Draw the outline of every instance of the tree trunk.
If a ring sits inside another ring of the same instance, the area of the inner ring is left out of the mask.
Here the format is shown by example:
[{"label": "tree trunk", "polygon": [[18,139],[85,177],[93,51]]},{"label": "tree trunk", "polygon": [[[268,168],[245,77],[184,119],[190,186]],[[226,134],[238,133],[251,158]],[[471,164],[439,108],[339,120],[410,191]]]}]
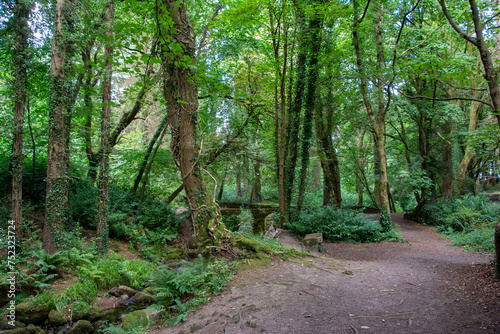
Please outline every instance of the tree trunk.
[{"label": "tree trunk", "polygon": [[376,65],[377,77],[375,81],[377,92],[376,92],[378,108],[376,115],[371,104],[368,89],[368,82],[366,74],[365,67],[359,43],[358,27],[361,22],[358,18],[357,8],[358,6],[357,1],[353,0],[354,9],[353,42],[355,50],[357,69],[359,74],[360,84],[360,88],[363,98],[363,102],[373,130],[373,134],[376,166],[376,179],[375,196],[380,207],[388,213],[390,213],[389,199],[387,190],[388,188],[388,180],[386,156],[385,145],[385,119],[388,106],[384,98],[385,91],[384,89],[385,83],[383,78],[384,62],[384,53],[382,43],[382,30],[383,8],[381,3],[376,2],[377,6],[374,13],[375,17],[375,30],[376,60]]},{"label": "tree trunk", "polygon": [[[303,135],[299,191],[297,202],[297,209],[300,210],[302,206],[306,187],[307,173],[309,166],[313,119],[314,115],[316,95],[316,86],[318,75],[318,59],[321,46],[321,34],[323,20],[323,16],[319,10],[315,9],[314,18],[309,20],[308,35],[310,35],[310,51],[308,56],[309,58],[307,63],[308,67],[307,88],[305,99],[305,111]],[[323,1],[317,1],[316,4],[321,4]]]},{"label": "tree trunk", "polygon": [[47,159],[47,179],[46,190],[45,223],[43,231],[43,248],[47,253],[52,254],[63,247],[62,230],[64,223],[68,218],[67,205],[69,200],[67,196],[68,184],[68,168],[66,154],[67,132],[65,128],[67,124],[67,106],[68,94],[66,84],[66,75],[65,71],[66,63],[66,37],[68,33],[65,28],[69,3],[64,0],[56,0],[54,9],[55,15],[53,33],[51,64],[51,92],[49,108],[49,135]]},{"label": "tree trunk", "polygon": [[253,170],[254,174],[253,181],[252,189],[250,197],[250,202],[262,202],[263,198],[262,199],[261,186],[261,181],[260,164],[260,160],[256,159],[254,160],[253,161]]},{"label": "tree trunk", "polygon": [[99,172],[98,197],[97,232],[97,239],[96,239],[98,251],[103,254],[107,253],[108,249],[108,239],[109,235],[107,219],[108,219],[108,190],[110,145],[109,141],[110,133],[110,129],[112,93],[112,75],[113,55],[114,51],[113,44],[113,27],[114,5],[114,0],[110,0],[106,5],[105,14],[105,23],[106,27],[105,34],[105,46],[104,75],[102,86],[103,92],[103,102],[101,126],[101,146],[102,154],[100,155]]},{"label": "tree trunk", "polygon": [[20,243],[22,220],[22,189],[23,167],[24,156],[23,153],[23,142],[24,112],[26,108],[27,95],[26,91],[28,82],[27,77],[27,59],[28,40],[30,33],[30,29],[28,25],[28,21],[31,9],[25,1],[19,0],[15,3],[14,23],[15,25],[15,37],[16,43],[14,47],[15,63],[15,87],[14,120],[13,143],[11,160],[12,172],[12,220],[14,221],[15,235],[17,241],[16,246]]},{"label": "tree trunk", "polygon": [[147,149],[146,153],[139,169],[139,171],[134,183],[132,191],[134,194],[136,193],[142,178],[147,165],[150,158],[156,142],[160,136],[164,131],[168,124],[168,119],[167,115],[165,115],[152,138],[151,139]]},{"label": "tree trunk", "polygon": [[159,139],[158,140],[150,157],[144,172],[144,176],[142,182],[142,186],[140,195],[139,200],[142,203],[144,197],[145,191],[149,177],[150,172],[157,152],[163,141],[163,137],[165,134],[166,130],[166,126],[161,127],[163,128]]},{"label": "tree trunk", "polygon": [[[188,201],[195,230],[200,244],[212,243],[216,239],[220,239],[223,235],[219,225],[220,213],[209,193],[201,174],[202,170],[199,161],[200,149],[197,143],[198,109],[198,88],[194,82],[196,73],[195,46],[195,39],[194,32],[190,24],[184,2],[170,0],[162,0],[157,17],[171,16],[167,20],[161,19],[159,29],[164,73],[163,82],[163,93],[165,100],[171,132],[171,149],[173,158],[181,173],[186,195]],[[178,46],[176,52],[170,47],[173,42]]]}]

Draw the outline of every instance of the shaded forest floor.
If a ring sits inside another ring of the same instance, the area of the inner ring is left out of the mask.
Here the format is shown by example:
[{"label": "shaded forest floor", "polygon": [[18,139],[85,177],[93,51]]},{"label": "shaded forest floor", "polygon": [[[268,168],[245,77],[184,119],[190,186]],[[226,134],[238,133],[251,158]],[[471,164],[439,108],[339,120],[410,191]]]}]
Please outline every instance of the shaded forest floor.
[{"label": "shaded forest floor", "polygon": [[[448,240],[437,235],[433,229],[404,219],[402,213],[391,214],[392,222],[400,226],[405,243],[356,244],[323,243],[324,254],[306,259],[273,260],[266,264],[240,271],[223,295],[218,296],[195,313],[189,315],[188,321],[171,328],[151,329],[149,333],[312,333],[500,333],[500,284],[493,279],[492,254],[478,254],[450,246]],[[289,235],[281,240],[286,246],[297,247],[300,243]]]}]

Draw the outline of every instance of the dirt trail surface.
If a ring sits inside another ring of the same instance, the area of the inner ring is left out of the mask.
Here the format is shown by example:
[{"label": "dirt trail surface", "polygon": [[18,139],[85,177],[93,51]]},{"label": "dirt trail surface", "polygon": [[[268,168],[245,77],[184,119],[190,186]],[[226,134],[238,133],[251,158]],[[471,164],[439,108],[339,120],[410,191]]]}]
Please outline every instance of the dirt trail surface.
[{"label": "dirt trail surface", "polygon": [[[493,259],[493,255],[468,252],[449,246],[447,240],[435,234],[433,229],[404,219],[402,213],[391,214],[393,222],[401,227],[405,243],[364,244],[360,245],[323,243],[324,254],[312,258],[271,261],[267,266],[240,272],[224,294],[213,298],[210,304],[189,315],[188,321],[171,328],[153,329],[150,333],[197,333],[201,334],[230,333],[415,333],[500,333],[500,296],[496,290],[493,295],[481,296],[481,292],[475,292],[469,281],[463,279],[464,273],[481,264],[487,263]],[[291,246],[299,244],[288,236],[282,242]]]}]

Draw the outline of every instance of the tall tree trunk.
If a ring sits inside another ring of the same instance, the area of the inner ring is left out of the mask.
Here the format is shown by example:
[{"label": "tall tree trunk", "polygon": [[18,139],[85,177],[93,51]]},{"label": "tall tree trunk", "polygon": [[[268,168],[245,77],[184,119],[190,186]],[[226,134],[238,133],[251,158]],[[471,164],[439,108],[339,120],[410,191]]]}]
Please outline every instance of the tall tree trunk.
[{"label": "tall tree trunk", "polygon": [[108,190],[110,145],[109,141],[110,133],[110,121],[111,115],[112,71],[114,47],[113,46],[113,27],[114,5],[114,0],[109,0],[106,6],[105,13],[105,23],[106,27],[105,34],[105,49],[104,72],[102,87],[103,91],[103,101],[101,127],[101,144],[102,154],[100,155],[99,172],[98,197],[97,232],[97,247],[99,252],[103,254],[108,252],[108,238],[109,234],[107,221],[108,217]]},{"label": "tall tree trunk", "polygon": [[43,248],[47,253],[52,254],[63,247],[62,230],[64,223],[68,218],[67,205],[69,200],[67,196],[68,184],[68,168],[66,154],[67,133],[66,129],[68,116],[67,111],[68,95],[66,79],[66,60],[67,44],[66,17],[70,4],[63,0],[56,0],[54,9],[55,15],[53,33],[51,64],[51,92],[49,108],[49,137],[47,159],[47,179],[46,190],[45,223],[43,231]]},{"label": "tall tree trunk", "polygon": [[261,186],[261,179],[260,164],[260,160],[258,159],[254,159],[253,162],[253,173],[254,173],[252,189],[250,197],[250,202],[262,202],[263,198],[262,199]]},{"label": "tall tree trunk", "polygon": [[135,195],[142,178],[147,165],[156,142],[160,136],[164,131],[168,124],[168,119],[167,115],[165,115],[152,138],[151,139],[147,149],[146,153],[139,169],[139,171],[134,183],[132,191]]},{"label": "tall tree trunk", "polygon": [[358,28],[364,16],[359,20],[357,10],[358,5],[356,0],[353,0],[354,9],[353,42],[355,50],[357,68],[359,75],[361,91],[364,105],[368,115],[373,130],[374,148],[376,164],[376,196],[379,206],[389,214],[390,210],[388,191],[388,178],[385,145],[385,119],[388,106],[384,98],[385,90],[384,91],[385,82],[383,78],[383,71],[385,66],[382,41],[382,32],[383,4],[377,0],[374,12],[375,20],[376,69],[377,77],[375,81],[378,110],[376,115],[371,104],[368,91],[368,81],[359,43]]},{"label": "tall tree trunk", "polygon": [[11,160],[12,170],[12,219],[14,222],[15,234],[17,241],[16,245],[19,245],[21,234],[22,214],[22,192],[23,162],[24,158],[23,151],[23,142],[24,112],[26,108],[27,94],[27,62],[28,40],[30,33],[30,29],[28,25],[28,21],[31,9],[24,0],[17,0],[15,4],[14,22],[15,26],[15,37],[16,43],[14,47],[15,63],[15,87],[14,120],[13,143]]},{"label": "tall tree trunk", "polygon": [[[189,21],[185,5],[182,1],[162,0],[158,9],[159,27],[164,74],[163,81],[163,94],[167,105],[168,119],[171,130],[171,149],[173,158],[180,171],[194,226],[200,244],[205,244],[221,238],[223,233],[220,229],[220,213],[209,193],[201,174],[202,170],[199,161],[200,150],[197,140],[198,112],[198,88],[194,82],[196,73],[193,71],[196,67],[195,50],[195,36]],[[178,47],[178,51],[174,51],[170,46],[174,42]],[[164,16],[170,16],[165,20]]]},{"label": "tall tree trunk", "polygon": [[[308,69],[307,84],[307,89],[305,99],[305,110],[304,125],[302,145],[302,151],[300,177],[299,190],[297,205],[298,210],[300,210],[302,206],[305,192],[307,177],[307,173],[309,166],[313,119],[314,115],[316,95],[316,86],[318,75],[318,59],[321,46],[321,39],[323,16],[321,13],[322,9],[315,8],[314,17],[309,22],[308,31],[310,35],[310,47],[309,58],[307,64]],[[323,2],[318,0],[315,4],[319,5]]]},{"label": "tall tree trunk", "polygon": [[297,61],[297,77],[295,83],[295,93],[289,114],[288,121],[285,154],[286,159],[284,168],[284,172],[286,176],[285,185],[285,220],[288,221],[290,217],[290,211],[294,186],[296,165],[298,156],[298,146],[300,142],[299,134],[301,114],[306,84],[306,68],[307,44],[308,40],[307,36],[308,30],[306,24],[304,9],[300,0],[293,0],[296,11],[296,19],[299,32],[298,52]]},{"label": "tall tree trunk", "polygon": [[[144,196],[147,183],[149,179],[149,175],[157,152],[163,141],[163,135],[164,137],[166,131],[166,127],[164,126],[163,125],[162,130],[160,137],[157,141],[156,145],[153,150],[150,157],[144,172],[144,176],[142,181],[142,185],[140,197],[139,201],[142,203]],[[147,161],[146,159],[143,161]]]}]

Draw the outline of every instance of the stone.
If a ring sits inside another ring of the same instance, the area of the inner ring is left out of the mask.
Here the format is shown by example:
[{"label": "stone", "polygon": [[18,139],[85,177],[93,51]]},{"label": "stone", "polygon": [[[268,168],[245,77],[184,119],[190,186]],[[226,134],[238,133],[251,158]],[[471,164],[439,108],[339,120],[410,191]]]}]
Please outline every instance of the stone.
[{"label": "stone", "polygon": [[91,334],[95,333],[94,327],[93,327],[92,323],[86,320],[78,320],[74,325],[67,333],[68,334]]},{"label": "stone", "polygon": [[23,323],[19,321],[14,321],[14,326],[11,326],[10,324],[11,320],[5,319],[7,320],[0,320],[0,330],[6,330],[17,329],[26,327],[27,326]]},{"label": "stone", "polygon": [[70,321],[71,319],[64,317],[64,315],[60,312],[55,309],[52,309],[49,313],[48,317],[49,321],[49,323],[55,326],[60,326]]},{"label": "stone", "polygon": [[323,243],[323,238],[322,233],[315,233],[311,234],[308,234],[303,238],[302,243],[308,252],[319,252],[321,248],[320,249],[322,241]]},{"label": "stone", "polygon": [[267,232],[269,230],[272,225],[274,229],[278,227],[279,218],[277,214],[276,213],[272,213],[268,215],[267,215],[264,220],[264,228]]},{"label": "stone", "polygon": [[136,293],[134,297],[135,301],[140,302],[149,302],[153,300],[154,298],[152,294],[142,291],[137,293]]},{"label": "stone", "polygon": [[24,323],[28,323],[36,325],[39,324],[44,324],[48,317],[50,310],[48,304],[43,304],[33,305],[29,301],[20,304],[16,306],[16,319]]},{"label": "stone", "polygon": [[143,292],[153,295],[157,294],[158,290],[157,292],[153,287],[148,287],[144,289]]},{"label": "stone", "polygon": [[149,321],[147,313],[143,310],[138,310],[130,313],[124,316],[122,322],[122,326],[126,331],[130,331],[136,328],[141,327],[146,327],[149,325]]},{"label": "stone", "polygon": [[46,331],[39,327],[37,327],[32,324],[29,325],[29,326],[22,328],[15,329],[11,330],[6,330],[1,333],[8,334],[46,334]]},{"label": "stone", "polygon": [[48,315],[49,323],[55,326],[59,326],[68,323],[77,321],[81,319],[85,319],[91,321],[95,320],[100,317],[100,312],[96,308],[92,308],[88,306],[85,302],[76,302],[67,306],[63,312],[63,313],[55,309],[51,310]]},{"label": "stone", "polygon": [[124,285],[120,285],[122,286],[115,287],[108,291],[109,294],[113,296],[119,297],[123,295],[127,295],[130,296],[135,295],[136,291],[136,290]]},{"label": "stone", "polygon": [[270,227],[266,232],[264,236],[270,238],[275,238],[277,234],[277,232],[272,224],[271,226],[270,224]]}]

